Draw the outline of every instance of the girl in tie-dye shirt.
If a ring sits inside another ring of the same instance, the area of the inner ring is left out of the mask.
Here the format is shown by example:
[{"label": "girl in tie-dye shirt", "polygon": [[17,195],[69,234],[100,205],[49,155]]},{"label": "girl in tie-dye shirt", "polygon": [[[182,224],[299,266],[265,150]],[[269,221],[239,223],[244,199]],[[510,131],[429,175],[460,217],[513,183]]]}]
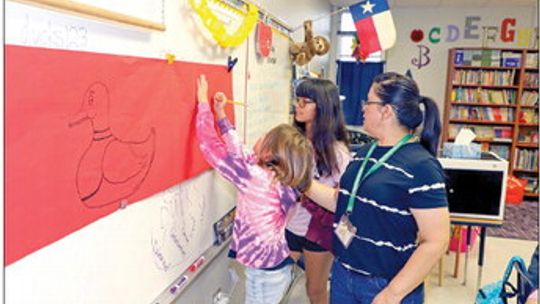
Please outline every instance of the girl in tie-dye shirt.
[{"label": "girl in tie-dye shirt", "polygon": [[286,217],[288,209],[297,201],[300,191],[309,187],[313,166],[313,154],[310,142],[293,127],[285,124],[279,125],[260,138],[252,151],[243,147],[234,129],[225,115],[224,108],[227,99],[223,93],[217,93],[214,98],[214,107],[222,137],[217,134],[214,124],[214,119],[208,103],[208,85],[203,74],[198,81],[198,91],[197,136],[200,143],[200,148],[205,158],[221,175],[234,184],[238,191],[237,205],[229,256],[234,257],[237,261],[246,266],[246,303],[278,303],[285,292],[291,278],[291,261],[285,235]]}]

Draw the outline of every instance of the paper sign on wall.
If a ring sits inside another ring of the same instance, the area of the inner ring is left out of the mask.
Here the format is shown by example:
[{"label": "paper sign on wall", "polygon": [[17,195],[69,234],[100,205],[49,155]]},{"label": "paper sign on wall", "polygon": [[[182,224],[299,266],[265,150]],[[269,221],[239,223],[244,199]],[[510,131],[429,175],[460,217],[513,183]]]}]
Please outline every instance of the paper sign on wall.
[{"label": "paper sign on wall", "polygon": [[[211,90],[220,90],[232,97],[231,75],[224,66],[179,62],[169,64],[164,60],[15,46],[6,46],[6,210],[6,266],[31,253],[119,209],[205,171],[210,168],[201,155],[195,135],[196,93],[196,78],[202,73],[206,74]],[[232,105],[228,112],[232,118]]]}]

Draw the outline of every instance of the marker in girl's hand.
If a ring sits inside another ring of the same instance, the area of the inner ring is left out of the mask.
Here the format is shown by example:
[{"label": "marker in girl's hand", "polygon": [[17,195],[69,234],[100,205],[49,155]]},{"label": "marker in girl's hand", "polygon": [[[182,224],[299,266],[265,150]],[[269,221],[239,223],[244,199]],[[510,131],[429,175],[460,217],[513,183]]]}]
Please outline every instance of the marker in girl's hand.
[{"label": "marker in girl's hand", "polygon": [[228,100],[227,99],[226,103],[242,106],[247,106],[243,103],[238,101]]}]

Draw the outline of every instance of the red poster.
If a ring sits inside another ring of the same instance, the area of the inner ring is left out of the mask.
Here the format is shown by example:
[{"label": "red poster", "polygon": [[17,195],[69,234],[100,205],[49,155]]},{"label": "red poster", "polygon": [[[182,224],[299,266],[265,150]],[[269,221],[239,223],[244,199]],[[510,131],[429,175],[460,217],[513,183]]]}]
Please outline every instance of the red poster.
[{"label": "red poster", "polygon": [[210,168],[201,156],[195,134],[196,94],[196,78],[202,73],[206,74],[212,94],[219,90],[232,97],[232,79],[225,66],[179,62],[168,64],[166,60],[151,59],[103,54],[13,46],[7,46],[5,50],[6,61],[5,148],[6,181],[5,204],[5,264],[8,265],[37,250],[129,204],[140,200],[196,175]]}]

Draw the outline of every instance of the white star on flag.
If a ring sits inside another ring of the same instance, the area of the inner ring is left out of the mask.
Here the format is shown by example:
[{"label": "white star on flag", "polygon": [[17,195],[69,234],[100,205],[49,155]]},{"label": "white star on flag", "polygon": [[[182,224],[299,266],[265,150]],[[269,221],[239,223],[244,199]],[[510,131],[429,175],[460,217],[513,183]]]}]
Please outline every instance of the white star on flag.
[{"label": "white star on flag", "polygon": [[375,5],[370,3],[370,1],[369,0],[365,3],[367,4],[361,5],[363,9],[363,14],[366,14],[366,12],[373,13],[373,8]]}]

